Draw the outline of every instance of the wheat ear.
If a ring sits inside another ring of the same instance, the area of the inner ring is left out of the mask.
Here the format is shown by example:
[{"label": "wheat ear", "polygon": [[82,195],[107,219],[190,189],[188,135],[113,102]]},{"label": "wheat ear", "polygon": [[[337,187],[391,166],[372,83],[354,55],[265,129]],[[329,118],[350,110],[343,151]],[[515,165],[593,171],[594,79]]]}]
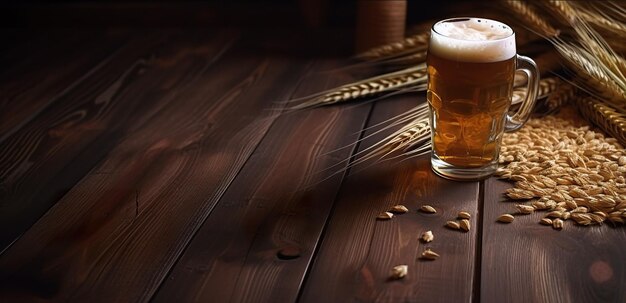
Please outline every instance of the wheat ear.
[{"label": "wheat ear", "polygon": [[583,80],[580,84],[590,90],[599,94],[604,100],[616,102],[622,102],[626,97],[626,83],[624,79],[613,77],[599,59],[587,51],[573,44],[559,40],[551,40],[556,48],[566,60],[569,65]]},{"label": "wheat ear", "polygon": [[626,145],[626,118],[624,114],[618,112],[612,107],[602,103],[601,101],[591,97],[577,99],[578,108],[582,115],[589,119],[609,134],[618,140],[622,145]]},{"label": "wheat ear", "polygon": [[616,35],[619,40],[623,39],[624,34],[626,31],[626,8],[622,7],[611,1],[597,1],[599,2],[590,1],[588,2],[573,2],[564,4],[555,2],[550,4],[553,5],[552,9],[557,9],[561,10],[561,16],[571,22],[574,16],[577,16],[592,25],[603,34]]},{"label": "wheat ear", "polygon": [[626,31],[626,23],[616,20],[605,14],[601,12],[595,11],[583,11],[579,13],[583,19],[593,25],[599,30],[605,33],[617,34],[619,36],[623,38],[623,36]]},{"label": "wheat ear", "polygon": [[344,85],[326,91],[318,94],[312,99],[290,107],[288,110],[297,110],[307,108],[333,104],[370,96],[381,93],[408,87],[413,87],[417,89],[425,89],[427,79],[426,64],[421,64],[417,66],[401,70],[396,72],[390,73]]},{"label": "wheat ear", "polygon": [[416,118],[400,129],[372,146],[368,152],[348,166],[351,167],[362,164],[370,160],[375,160],[371,164],[357,171],[358,172],[383,161],[396,159],[405,157],[409,155],[414,155],[416,150],[423,151],[430,148],[430,127],[429,118],[425,115]]},{"label": "wheat ear", "polygon": [[[429,113],[428,104],[425,102],[408,111],[409,114],[401,114],[387,121],[393,121],[385,126],[360,140],[363,140],[402,124],[405,124],[399,129],[378,142],[356,154],[356,155],[361,156],[357,162],[352,164],[355,165],[375,157],[377,155],[381,155],[391,151],[392,149],[396,150],[411,145],[410,138],[417,140],[419,136],[424,134],[423,131],[429,131],[428,125],[424,125],[419,121],[428,120]],[[389,144],[393,141],[393,147]]]},{"label": "wheat ear", "polygon": [[[560,80],[554,76],[549,78],[545,78],[541,79],[539,83],[539,87],[537,95],[537,99],[541,99],[546,97],[556,90],[559,85]],[[525,99],[527,92],[527,86],[522,86],[520,87],[516,87],[513,89],[512,100],[512,105],[520,103]]]},{"label": "wheat ear", "polygon": [[[418,117],[422,117],[426,114],[428,110],[427,103],[423,103],[415,107],[406,111],[401,114],[394,116],[388,119],[373,125],[369,126],[358,132],[355,135],[364,131],[368,131],[368,134],[359,139],[357,142],[360,142],[376,135],[387,130],[398,126],[405,125]],[[321,154],[322,156],[330,154],[343,149],[352,147],[354,143],[351,143],[344,146],[336,148],[325,153]],[[363,154],[374,148],[374,145],[359,152],[354,156],[357,156]]]},{"label": "wheat ear", "polygon": [[624,74],[626,74],[626,61],[614,52],[606,41],[594,30],[587,23],[581,15],[584,10],[584,8],[574,2],[550,0],[548,1],[549,7],[563,18],[567,20],[576,33],[576,37],[579,41],[581,46],[588,52],[595,56],[602,62],[610,76],[616,78],[625,79]]},{"label": "wheat ear", "polygon": [[553,113],[561,107],[565,105],[575,98],[576,94],[578,91],[577,87],[567,82],[561,81],[555,91],[549,94],[544,102],[546,109],[546,113]]},{"label": "wheat ear", "polygon": [[515,0],[503,0],[504,4],[509,8],[517,15],[519,19],[523,20],[525,25],[527,25],[533,30],[541,35],[545,37],[554,37],[558,35],[559,31],[551,25],[538,14],[537,14],[535,10],[523,1]]},{"label": "wheat ear", "polygon": [[[572,25],[576,31],[583,46],[589,51],[596,55],[615,76],[625,80],[624,76],[626,73],[626,60],[614,52],[607,42],[585,22],[577,22]],[[625,30],[622,34],[626,34]]]}]

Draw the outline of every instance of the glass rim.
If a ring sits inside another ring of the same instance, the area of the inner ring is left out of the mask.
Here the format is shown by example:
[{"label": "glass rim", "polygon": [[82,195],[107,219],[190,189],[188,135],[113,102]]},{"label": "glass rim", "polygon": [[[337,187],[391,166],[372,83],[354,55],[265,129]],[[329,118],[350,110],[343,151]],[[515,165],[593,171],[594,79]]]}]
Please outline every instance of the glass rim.
[{"label": "glass rim", "polygon": [[453,17],[438,21],[432,25],[431,29],[431,33],[435,33],[440,36],[445,38],[450,39],[461,41],[485,42],[487,40],[470,40],[451,37],[437,31],[435,28],[438,24],[448,22],[455,20],[462,21],[460,20],[480,19],[498,23],[507,26],[511,30],[511,34],[505,37],[491,40],[487,41],[494,42],[501,41],[509,39],[515,35],[515,31],[507,24],[503,22],[496,20],[487,18],[475,17]]}]

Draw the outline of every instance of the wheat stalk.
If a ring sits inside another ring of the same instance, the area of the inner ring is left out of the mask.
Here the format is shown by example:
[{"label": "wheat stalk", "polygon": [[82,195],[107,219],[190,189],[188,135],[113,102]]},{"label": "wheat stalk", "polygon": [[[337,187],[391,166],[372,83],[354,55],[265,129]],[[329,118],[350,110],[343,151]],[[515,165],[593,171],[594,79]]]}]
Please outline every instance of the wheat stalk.
[{"label": "wheat stalk", "polygon": [[[562,55],[582,79],[581,85],[597,93],[608,101],[621,102],[626,98],[626,82],[622,79],[615,77],[594,55],[574,44],[557,40],[552,40],[555,47]],[[590,82],[587,85],[586,81]]]},{"label": "wheat stalk", "polygon": [[[415,119],[409,123],[404,127],[384,145],[384,148],[377,153],[382,155],[381,158],[396,151],[403,150],[414,145],[416,141],[421,141],[425,137],[430,135],[429,118],[427,117],[422,117]],[[377,154],[375,151],[371,154]]]},{"label": "wheat stalk", "polygon": [[[546,97],[556,90],[560,83],[559,79],[555,77],[551,77],[549,78],[545,78],[541,79],[539,83],[539,87],[537,95],[537,99],[541,99]],[[518,104],[524,101],[526,97],[527,93],[527,86],[522,86],[520,87],[514,87],[512,95],[512,105]]]},{"label": "wheat stalk", "polygon": [[626,20],[626,4],[622,1],[618,2],[614,1],[595,1],[591,4],[595,7],[602,5],[604,9],[603,11],[608,15],[615,19]]},{"label": "wheat stalk", "polygon": [[[400,129],[387,136],[383,139],[360,151],[348,158],[322,170],[316,173],[325,173],[331,170],[335,170],[332,174],[319,182],[322,182],[334,176],[358,165],[363,164],[371,159],[376,161],[360,169],[354,173],[364,170],[378,163],[383,160],[391,160],[397,158],[385,158],[397,151],[401,151],[400,157],[405,156],[414,155],[419,150],[424,153],[430,150],[430,140],[429,114],[428,103],[425,102],[403,113],[375,125],[369,127],[364,130],[371,131],[368,135],[361,138],[354,143],[355,144],[363,141],[388,130],[404,124]],[[352,144],[326,152],[324,155],[353,146]],[[350,163],[343,168],[337,169],[339,167],[350,161],[353,157],[357,159]],[[420,148],[416,148],[415,144],[420,144]]]},{"label": "wheat stalk", "polygon": [[596,26],[596,28],[604,34],[608,34],[606,37],[609,43],[615,51],[621,52],[622,55],[626,55],[626,39],[624,39],[624,33],[626,33],[626,3],[622,2],[606,1],[595,1],[591,3],[588,3],[591,8],[588,12],[588,21]]},{"label": "wheat stalk", "polygon": [[612,107],[602,103],[601,101],[591,97],[585,97],[577,100],[578,107],[582,115],[589,119],[609,134],[615,137],[622,145],[626,145],[626,117],[624,114],[617,111]]},{"label": "wheat stalk", "polygon": [[429,31],[406,37],[402,42],[396,42],[376,47],[356,55],[356,59],[367,60],[378,60],[407,54],[418,51],[424,51],[428,47],[428,43],[430,36],[430,32]]},{"label": "wheat stalk", "polygon": [[415,67],[405,69],[398,71],[344,85],[316,94],[314,98],[299,104],[292,106],[287,110],[296,110],[313,107],[333,104],[371,96],[381,93],[411,87],[417,90],[421,90],[426,89],[427,73],[425,64],[421,64]]},{"label": "wheat stalk", "polygon": [[553,113],[559,108],[573,100],[576,95],[577,91],[577,87],[569,83],[561,81],[555,90],[547,96],[546,100],[542,103],[546,105],[546,113]]},{"label": "wheat stalk", "polygon": [[[622,21],[626,16],[622,13],[621,16],[619,11],[621,8],[610,2],[603,4],[604,8],[602,10],[596,7],[593,2],[587,3],[583,2],[557,1],[552,0],[548,2],[548,8],[555,13],[568,24],[574,23],[577,17],[593,25],[599,30],[603,31],[605,33],[617,34],[618,37],[622,37],[626,31],[626,23]],[[617,18],[610,16],[612,12]]]},{"label": "wheat stalk", "polygon": [[607,33],[622,35],[626,32],[626,23],[616,20],[606,15],[601,12],[586,10],[588,11],[581,11],[580,15],[582,19],[594,25],[598,29]]},{"label": "wheat stalk", "polygon": [[[361,169],[365,169],[382,161],[394,160],[400,158],[406,159],[424,154],[430,151],[430,126],[429,117],[425,113],[417,117],[400,129],[375,144],[361,157],[349,165],[352,167],[371,160],[375,160],[372,164]],[[398,155],[392,156],[395,152]]]},{"label": "wheat stalk", "polygon": [[[561,80],[556,77],[542,78],[539,83],[539,88],[537,96],[538,103],[535,107],[537,112],[543,114],[549,114],[554,112],[562,106],[566,104],[573,99],[577,90],[576,86]],[[512,101],[512,105],[519,104],[524,100],[527,93],[527,89],[526,85],[521,87],[515,87],[513,91]]]},{"label": "wheat stalk", "polygon": [[549,0],[543,3],[548,9],[562,21],[566,24],[571,24],[574,20],[577,13],[568,3],[563,3],[566,1]]},{"label": "wheat stalk", "polygon": [[573,26],[579,37],[581,44],[586,49],[596,55],[615,76],[624,79],[624,75],[626,74],[626,61],[612,50],[608,43],[587,24],[584,22],[576,22]]},{"label": "wheat stalk", "polygon": [[366,139],[394,127],[403,124],[406,124],[399,129],[378,142],[358,153],[357,154],[360,158],[352,164],[352,166],[377,157],[379,160],[392,153],[399,150],[405,150],[416,147],[414,145],[419,142],[426,143],[430,143],[423,140],[430,138],[429,115],[428,103],[425,102],[410,110],[405,113],[385,121],[383,124],[375,125],[375,127],[385,124],[388,124],[379,130],[361,139],[360,141]]},{"label": "wheat stalk", "polygon": [[529,26],[533,30],[545,37],[556,37],[560,32],[552,26],[538,14],[532,7],[528,6],[525,2],[516,0],[504,0],[504,4],[514,12],[518,17],[524,21],[524,24]]},{"label": "wheat stalk", "polygon": [[579,14],[584,9],[575,3],[571,3],[564,1],[549,0],[548,3],[549,7],[563,18],[567,20],[576,33],[575,37],[580,44],[580,49],[584,49],[587,53],[592,54],[597,60],[598,65],[611,80],[621,83],[622,90],[626,91],[626,82],[624,82],[626,71],[626,61],[614,52],[605,40],[587,24]]}]

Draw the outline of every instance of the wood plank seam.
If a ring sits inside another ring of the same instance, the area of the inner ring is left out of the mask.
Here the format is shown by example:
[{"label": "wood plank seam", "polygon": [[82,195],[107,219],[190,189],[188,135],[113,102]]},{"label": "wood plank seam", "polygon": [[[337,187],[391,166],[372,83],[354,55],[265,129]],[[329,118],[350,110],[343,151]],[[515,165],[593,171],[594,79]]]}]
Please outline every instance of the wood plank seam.
[{"label": "wood plank seam", "polygon": [[362,140],[366,132],[366,128],[370,121],[374,109],[375,103],[371,105],[367,117],[364,122],[362,130],[360,132],[358,140],[354,145],[351,151],[350,159],[346,165],[347,169],[343,172],[339,186],[339,190],[335,194],[331,208],[325,222],[320,236],[314,247],[314,251],[311,257],[313,261],[309,263],[305,271],[298,288],[298,294],[296,298],[296,302],[300,302],[303,290],[309,275],[311,269],[314,265],[318,252],[327,230],[327,228],[332,218],[335,209],[336,203],[341,194],[344,183],[346,179],[350,174],[351,167],[348,166],[355,160],[356,155],[362,142]]},{"label": "wood plank seam", "polygon": [[[276,122],[276,120],[280,118],[280,114],[272,118],[272,121],[254,147],[246,159],[243,164],[241,164],[236,174],[229,180],[228,185],[224,186],[220,192],[215,198],[215,201],[220,201],[222,197],[227,191],[241,172],[250,159],[254,152],[261,144]],[[190,244],[206,221],[208,219],[218,203],[214,203],[194,232],[185,246],[178,255],[175,261],[161,280],[157,289],[153,292],[152,297],[159,292],[163,285],[163,283],[171,273],[187,250]],[[303,73],[289,94],[289,98],[291,99],[304,79],[308,76],[308,73],[312,67],[312,63],[309,63],[308,67],[306,67],[307,72]],[[286,104],[281,107],[280,113],[285,112]],[[246,260],[250,251],[250,249],[246,254]],[[240,278],[238,273],[237,280]]]},{"label": "wood plank seam", "polygon": [[[295,93],[302,82],[308,75],[313,65],[314,64],[310,63],[306,69],[306,71],[300,78],[289,95],[289,99],[292,99]],[[258,142],[255,147],[255,151],[259,147],[263,140],[271,130],[277,119],[280,118],[280,114],[271,124],[268,128],[266,132],[263,136]],[[252,250],[252,244],[256,242],[254,241],[258,235],[256,232],[252,241],[250,246],[249,246],[244,259],[244,264],[246,263]],[[240,278],[242,270],[243,271],[243,267],[238,273],[234,283],[238,285]],[[226,193],[227,189],[225,189],[222,194],[217,200],[217,201],[221,200],[221,197]],[[242,171],[245,166],[245,162],[239,170],[238,174]],[[230,297],[230,301],[232,301],[232,298],[235,294],[235,288]],[[283,112],[287,105],[285,104],[281,110],[281,114]],[[231,181],[229,185],[230,186],[236,178],[236,175]],[[217,206],[218,202],[213,205],[213,209]],[[201,224],[196,231],[196,234],[200,228],[203,224]],[[193,238],[187,244],[187,246],[192,242]],[[204,219],[206,220],[210,214]],[[255,152],[253,151],[250,155],[251,155]],[[179,257],[183,255],[184,251]],[[249,157],[246,162],[251,158]],[[172,270],[173,268],[176,266],[172,266]]]},{"label": "wood plank seam", "polygon": [[482,235],[484,230],[483,228],[485,196],[485,180],[481,180],[479,184],[478,212],[476,214],[475,225],[477,229],[476,234],[477,236],[476,241],[474,267],[474,277],[472,291],[473,293],[472,298],[472,302],[480,302],[481,277],[481,273],[482,267],[481,268],[482,256]]}]

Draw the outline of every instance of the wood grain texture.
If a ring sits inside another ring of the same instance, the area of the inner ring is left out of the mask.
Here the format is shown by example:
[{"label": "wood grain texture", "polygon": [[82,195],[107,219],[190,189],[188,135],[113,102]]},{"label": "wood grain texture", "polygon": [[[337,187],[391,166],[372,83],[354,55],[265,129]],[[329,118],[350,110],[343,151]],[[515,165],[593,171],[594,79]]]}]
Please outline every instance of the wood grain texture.
[{"label": "wood grain texture", "polygon": [[[124,136],[99,164],[70,191],[8,250],[0,258],[0,295],[15,300],[30,300],[120,302],[146,301],[150,298],[184,248],[256,147],[273,121],[269,109],[275,106],[271,101],[287,99],[304,67],[298,61],[234,51],[212,64],[214,45],[224,46],[197,32],[195,38],[203,42],[193,48],[178,44],[166,55],[155,58],[155,65],[163,69],[161,81],[130,85],[129,90],[150,96],[155,105],[131,122]],[[123,96],[139,97],[128,93],[118,98],[127,101]]]},{"label": "wood grain texture", "polygon": [[33,37],[34,41],[28,40],[11,49],[10,54],[3,54],[1,62],[3,67],[0,76],[0,142],[3,141],[52,103],[61,98],[104,64],[107,58],[114,54],[129,37],[116,32],[67,30],[65,31],[55,31],[48,37]]},{"label": "wood grain texture", "polygon": [[500,224],[495,221],[500,214],[513,211],[514,202],[507,202],[502,193],[512,184],[494,179],[485,180],[484,222],[482,247],[481,294],[481,301],[490,302],[626,302],[626,260],[623,256],[626,252],[626,230],[624,226],[612,227],[607,225],[587,227],[576,226],[571,220],[566,221],[563,230],[558,231],[538,223],[545,211],[525,216],[517,216],[512,224]]},{"label": "wood grain texture", "polygon": [[[128,127],[150,118],[153,111],[163,107],[152,100],[168,92],[169,86],[189,80],[184,73],[175,73],[167,59],[176,58],[179,48],[161,51],[173,53],[159,60],[155,58],[161,54],[154,49],[170,40],[162,33],[152,32],[148,35],[143,35],[128,44],[111,58],[109,62],[65,94],[51,107],[44,110],[32,121],[26,124],[0,144],[0,204],[2,208],[0,215],[0,248],[4,248],[29,227],[95,165],[120,139]],[[180,67],[191,74],[202,66],[194,62],[187,62]],[[220,44],[216,49],[210,47],[204,55],[211,56],[223,48]],[[206,60],[197,55],[197,60]],[[153,68],[167,66],[171,68]]]},{"label": "wood grain texture", "polygon": [[[478,182],[459,183],[442,179],[431,173],[428,155],[415,160],[402,162],[396,165],[378,165],[360,173],[349,176],[342,189],[302,292],[300,302],[411,302],[415,301],[456,302],[468,302],[472,299],[475,249],[477,231],[476,227],[468,233],[449,230],[444,227],[446,221],[454,219],[459,211],[464,210],[476,215],[478,208],[479,189]],[[373,125],[402,112],[425,100],[421,96],[403,96],[398,100],[377,103],[369,125]],[[402,204],[411,209],[409,213],[395,216],[392,220],[386,221],[375,220],[378,214],[397,204]],[[391,267],[402,264],[409,265],[409,273],[404,279],[396,281],[390,279]],[[417,258],[427,246],[442,255],[437,261],[425,261]],[[433,230],[435,240],[427,245],[419,241],[420,234],[428,230]],[[437,214],[426,214],[415,211],[423,204],[430,204],[438,210]],[[385,134],[380,134],[363,142],[359,150],[368,146]]]},{"label": "wood grain texture", "polygon": [[[155,297],[155,302],[170,302],[178,300],[193,302],[295,302],[300,285],[336,196],[343,174],[332,175],[346,164],[327,169],[350,157],[359,133],[363,127],[371,108],[370,103],[362,106],[331,106],[287,114],[277,121],[217,205]],[[318,72],[338,66],[327,61],[316,66],[297,89],[295,97],[319,91],[352,80],[346,73],[323,74]],[[290,248],[301,256],[294,259],[277,257],[283,249]],[[332,151],[343,146],[348,148]]]}]

